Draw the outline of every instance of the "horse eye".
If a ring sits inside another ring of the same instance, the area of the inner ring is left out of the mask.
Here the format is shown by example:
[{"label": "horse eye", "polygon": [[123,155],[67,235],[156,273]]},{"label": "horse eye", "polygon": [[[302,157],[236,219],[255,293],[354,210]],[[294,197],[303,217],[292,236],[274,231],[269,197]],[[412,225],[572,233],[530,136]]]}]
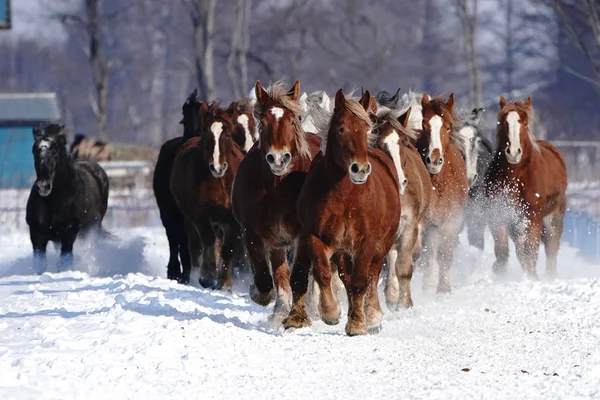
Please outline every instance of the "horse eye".
[{"label": "horse eye", "polygon": [[339,127],[338,130],[339,133],[343,133],[344,131],[344,127],[342,126],[343,127]]}]

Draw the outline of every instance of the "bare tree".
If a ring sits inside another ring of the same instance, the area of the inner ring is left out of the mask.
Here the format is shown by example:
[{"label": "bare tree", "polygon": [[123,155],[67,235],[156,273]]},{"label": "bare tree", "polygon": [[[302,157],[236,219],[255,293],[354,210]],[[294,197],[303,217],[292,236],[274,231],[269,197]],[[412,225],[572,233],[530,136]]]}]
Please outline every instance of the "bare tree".
[{"label": "bare tree", "polygon": [[214,100],[216,96],[215,85],[214,62],[214,21],[216,0],[182,0],[187,7],[191,18],[193,29],[193,36],[195,59],[195,66],[196,76],[200,99],[209,101]]},{"label": "bare tree", "polygon": [[455,4],[461,24],[463,35],[463,42],[467,66],[469,85],[468,96],[470,104],[477,107],[482,106],[482,89],[481,76],[476,48],[476,41],[478,14],[478,0],[455,0]]},{"label": "bare tree", "polygon": [[229,55],[227,59],[227,71],[232,84],[234,96],[239,98],[247,95],[248,88],[248,52],[250,45],[250,25],[252,0],[238,0],[233,20]]},{"label": "bare tree", "polygon": [[567,65],[562,66],[565,71],[593,85],[600,91],[600,2],[595,0],[538,0],[538,2],[553,9],[564,33],[571,43],[582,53],[589,64],[591,75],[585,74],[578,71],[571,66]]},{"label": "bare tree", "polygon": [[95,115],[99,137],[104,140],[108,140],[107,130],[109,83],[109,70],[110,64],[104,53],[104,48],[102,38],[102,31],[105,20],[100,14],[100,4],[103,0],[85,0],[85,8],[83,12],[75,13],[55,13],[55,15],[64,24],[69,27],[76,27],[82,30],[88,38],[88,45],[84,48],[89,64],[94,87],[94,93],[90,95],[90,102]]}]

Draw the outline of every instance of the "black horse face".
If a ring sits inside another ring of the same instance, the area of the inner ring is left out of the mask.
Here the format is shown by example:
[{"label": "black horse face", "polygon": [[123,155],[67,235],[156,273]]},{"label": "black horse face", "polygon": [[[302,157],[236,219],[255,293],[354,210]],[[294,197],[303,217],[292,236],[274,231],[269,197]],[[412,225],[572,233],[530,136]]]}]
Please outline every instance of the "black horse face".
[{"label": "black horse face", "polygon": [[61,150],[66,151],[66,138],[63,132],[64,126],[56,124],[50,124],[43,127],[37,126],[33,128],[34,142],[32,151],[34,156],[34,162],[36,174],[36,180],[34,187],[40,196],[46,197],[51,193],[59,157]]}]

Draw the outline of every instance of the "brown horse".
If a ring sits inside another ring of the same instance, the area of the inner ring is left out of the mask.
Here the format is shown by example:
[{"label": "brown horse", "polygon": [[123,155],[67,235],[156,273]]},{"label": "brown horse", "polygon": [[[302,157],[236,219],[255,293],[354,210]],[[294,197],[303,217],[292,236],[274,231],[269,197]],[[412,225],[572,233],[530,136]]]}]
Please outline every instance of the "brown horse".
[{"label": "brown horse", "polygon": [[371,117],[376,111],[375,99],[366,91],[359,101],[345,98],[341,88],[335,96],[335,108],[327,133],[322,131],[325,153],[314,160],[297,202],[298,213],[302,226],[302,235],[298,243],[292,281],[294,292],[294,308],[285,322],[285,327],[302,327],[310,324],[305,308],[309,272],[312,264],[314,278],[320,286],[320,310],[322,320],[328,324],[338,324],[342,309],[331,291],[331,258],[338,264],[338,271],[346,289],[349,303],[348,320],[345,330],[349,336],[378,332],[381,327],[382,314],[377,292],[377,285],[384,259],[397,237],[400,218],[400,203],[398,175],[391,158],[379,149],[370,148],[376,138],[371,133],[373,126]]},{"label": "brown horse", "polygon": [[256,123],[254,119],[254,104],[251,99],[246,98],[242,98],[231,103],[227,110],[232,119],[235,123],[235,129],[232,134],[232,138],[242,150],[246,154],[258,139],[255,133],[256,129]]},{"label": "brown horse", "polygon": [[416,133],[407,127],[411,112],[410,108],[397,118],[395,112],[391,111],[383,114],[379,113],[376,123],[377,127],[377,138],[376,147],[387,152],[393,159],[400,181],[400,194],[401,212],[399,235],[397,240],[388,254],[388,273],[384,293],[388,310],[395,311],[400,307],[407,308],[413,305],[410,285],[413,272],[413,263],[420,255],[421,250],[420,227],[421,220],[429,208],[432,195],[432,184],[429,174],[416,149],[412,144],[417,138]]},{"label": "brown horse", "polygon": [[74,160],[83,161],[93,161],[97,162],[102,161],[110,161],[112,158],[112,147],[106,142],[99,140],[93,140],[88,138],[82,134],[76,134],[73,142],[70,148],[70,152]]},{"label": "brown horse", "polygon": [[533,114],[531,96],[524,102],[508,102],[501,96],[499,103],[500,110],[497,119],[497,150],[485,177],[485,193],[492,205],[492,212],[488,222],[494,238],[496,259],[493,270],[497,273],[505,273],[509,251],[508,242],[509,235],[514,241],[518,258],[528,276],[537,279],[536,269],[540,240],[544,243],[547,260],[547,274],[553,278],[556,273],[556,262],[563,226],[563,219],[566,209],[567,172],[564,159],[556,147],[545,141],[536,141],[532,132]]},{"label": "brown horse", "polygon": [[296,201],[313,157],[319,150],[321,140],[318,136],[304,133],[300,124],[301,108],[298,102],[300,86],[298,80],[288,92],[284,87],[284,82],[278,81],[265,90],[257,80],[255,87],[256,98],[255,115],[259,125],[259,144],[251,149],[241,163],[233,185],[232,196],[233,211],[235,216],[245,230],[246,246],[254,274],[254,283],[250,289],[250,295],[253,301],[264,306],[268,305],[276,294],[275,308],[270,318],[271,324],[278,326],[289,313],[291,306],[290,270],[286,257],[286,252],[294,243],[300,231],[300,226],[296,211]]},{"label": "brown horse", "polygon": [[[174,161],[171,176],[171,189],[177,203],[185,218],[185,226],[191,262],[191,267],[201,267],[200,284],[204,287],[231,289],[232,279],[232,259],[243,256],[244,252],[241,228],[233,215],[231,208],[231,191],[233,182],[240,163],[244,156],[241,150],[232,139],[235,127],[230,114],[214,103],[210,107],[203,102],[200,107],[202,122],[200,136],[189,139],[180,149]],[[217,259],[220,266],[217,270]],[[189,270],[186,276],[189,281]]]},{"label": "brown horse", "polygon": [[436,288],[438,292],[450,292],[449,271],[453,261],[454,250],[462,227],[464,208],[468,200],[468,182],[466,174],[466,169],[458,143],[460,143],[454,132],[455,119],[453,114],[454,102],[453,93],[445,103],[439,96],[432,99],[424,92],[421,103],[423,119],[422,124],[423,129],[417,141],[417,147],[429,173],[433,187],[431,205],[423,220],[424,226],[423,241],[426,271],[423,287],[426,292]]}]

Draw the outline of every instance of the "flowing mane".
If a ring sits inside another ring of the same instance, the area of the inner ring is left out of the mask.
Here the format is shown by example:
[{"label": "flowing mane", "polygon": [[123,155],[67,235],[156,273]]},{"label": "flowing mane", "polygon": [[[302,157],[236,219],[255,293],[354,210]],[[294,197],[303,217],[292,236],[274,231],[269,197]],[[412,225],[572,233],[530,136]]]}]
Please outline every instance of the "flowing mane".
[{"label": "flowing mane", "polygon": [[[366,111],[359,101],[359,98],[353,96],[354,90],[346,98],[345,105],[345,109],[358,118],[368,124],[369,128],[367,132],[367,140],[369,148],[375,146],[377,139],[377,135],[373,133],[375,125],[369,114],[371,113],[375,114],[374,110]],[[321,147],[321,151],[324,155],[327,147],[328,134],[331,121],[331,117],[326,120],[323,119],[319,120],[315,119],[314,124],[318,131],[316,134],[322,138]]]},{"label": "flowing mane", "polygon": [[406,136],[412,140],[416,140],[418,136],[417,132],[412,129],[408,127],[405,128],[398,120],[399,117],[405,113],[395,110],[387,110],[381,113],[378,112],[378,116],[382,121],[387,122],[392,126],[394,130]]},{"label": "flowing mane", "polygon": [[302,115],[302,108],[297,100],[293,100],[288,94],[284,80],[278,80],[265,89],[271,100],[266,104],[256,103],[254,107],[254,115],[257,121],[259,131],[262,130],[261,122],[261,115],[265,112],[275,103],[289,110],[294,116],[292,123],[294,130],[296,146],[299,156],[312,159],[309,145],[306,139],[305,133],[300,122],[300,118]]},{"label": "flowing mane", "polygon": [[[540,153],[541,151],[536,139],[533,133],[533,127],[536,121],[535,118],[535,114],[532,107],[527,107],[524,102],[516,101],[507,103],[499,112],[498,115],[498,121],[500,121],[501,117],[507,114],[512,111],[521,112],[526,114],[528,122],[527,129],[528,136],[533,148],[536,153]],[[499,122],[497,125],[497,132],[503,127]]]}]

